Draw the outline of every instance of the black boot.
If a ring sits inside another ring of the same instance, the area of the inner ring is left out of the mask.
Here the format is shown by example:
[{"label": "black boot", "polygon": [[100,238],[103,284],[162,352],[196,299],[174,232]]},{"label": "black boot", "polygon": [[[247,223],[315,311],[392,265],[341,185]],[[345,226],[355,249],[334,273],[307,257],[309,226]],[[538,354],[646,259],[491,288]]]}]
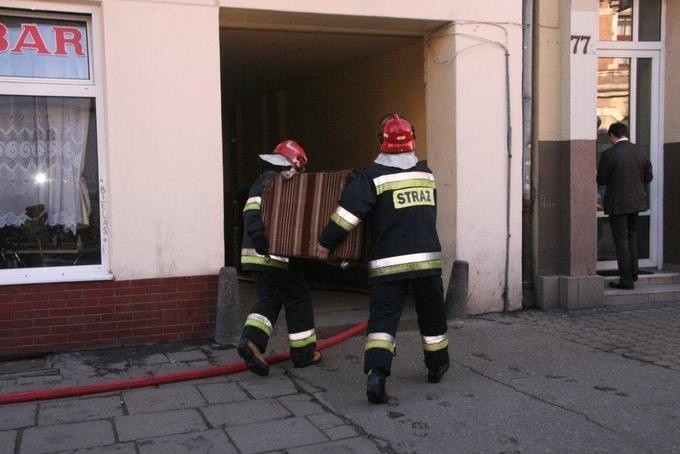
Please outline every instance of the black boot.
[{"label": "black boot", "polygon": [[367,395],[369,403],[382,404],[387,402],[389,398],[385,391],[386,375],[382,369],[371,369],[368,374],[367,381]]},{"label": "black boot", "polygon": [[243,337],[239,342],[237,349],[238,354],[242,357],[249,370],[254,373],[261,376],[267,376],[269,373],[269,368],[258,347],[251,341]]},{"label": "black boot", "polygon": [[443,364],[428,370],[428,383],[436,383],[440,382],[444,374],[448,371],[449,367],[449,361],[445,361],[447,362]]}]

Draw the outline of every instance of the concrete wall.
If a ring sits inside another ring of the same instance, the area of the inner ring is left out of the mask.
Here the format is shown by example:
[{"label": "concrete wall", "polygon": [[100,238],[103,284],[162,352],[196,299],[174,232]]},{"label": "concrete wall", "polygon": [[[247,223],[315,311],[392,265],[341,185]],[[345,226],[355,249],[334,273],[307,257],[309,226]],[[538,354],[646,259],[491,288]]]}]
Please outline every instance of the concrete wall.
[{"label": "concrete wall", "polygon": [[680,84],[680,27],[673,26],[680,18],[680,3],[676,1],[666,1],[665,70],[665,87],[664,134],[664,143],[671,143],[680,142],[680,104],[677,99],[673,94],[677,92],[677,88]]},{"label": "concrete wall", "polygon": [[103,1],[105,86],[106,158],[108,167],[111,270],[117,279],[128,279],[217,273],[224,262],[223,243],[222,158],[220,114],[218,9],[214,7],[196,7],[186,3],[110,1]]},{"label": "concrete wall", "polygon": [[[375,121],[384,111],[399,110],[414,122],[418,134],[417,146],[419,157],[427,159],[438,179],[439,209],[438,225],[444,253],[445,285],[448,280],[452,262],[457,259],[469,261],[471,267],[468,313],[477,313],[502,310],[505,279],[506,209],[508,190],[507,112],[504,49],[497,44],[478,45],[484,40],[494,41],[509,48],[511,144],[517,154],[510,164],[510,209],[509,310],[521,308],[521,138],[521,45],[521,2],[505,2],[489,10],[474,2],[428,2],[427,8],[404,1],[386,3],[324,2],[221,1],[220,6],[336,14],[350,14],[390,18],[418,18],[447,21],[468,20],[476,22],[443,29],[424,39],[424,51],[416,45],[397,50],[375,60],[304,84],[285,93],[286,134],[301,139],[309,150],[313,168],[319,159],[329,168],[361,167],[371,162],[376,152]],[[481,24],[496,20],[504,24]],[[338,142],[345,148],[337,152]],[[424,72],[418,62],[424,60]]]},{"label": "concrete wall", "polygon": [[[537,134],[536,147],[532,155],[534,196],[533,211],[533,243],[538,302],[540,306],[586,307],[599,304],[595,289],[601,298],[602,286],[594,276],[596,272],[597,257],[595,204],[596,146],[595,114],[596,110],[596,49],[598,18],[598,3],[594,0],[562,0],[558,2],[538,0],[537,46],[534,50],[537,61],[537,79],[534,86],[537,109],[534,120]],[[572,35],[591,37],[588,49],[582,41],[577,51],[573,53]],[[563,276],[562,282],[552,278],[545,276]]]},{"label": "concrete wall", "polygon": [[[492,6],[471,0],[433,0],[424,4],[410,1],[368,2],[357,0],[230,0],[84,1],[80,4],[100,5],[102,27],[95,30],[94,38],[102,48],[97,78],[103,101],[104,152],[107,182],[110,266],[116,280],[214,274],[224,262],[219,37],[219,8],[224,7],[363,16],[375,18],[397,18],[476,22],[456,25],[422,44],[400,49],[373,63],[348,70],[344,76],[358,82],[364,94],[378,95],[363,118],[339,119],[356,123],[359,141],[375,144],[375,119],[386,110],[403,110],[417,126],[420,157],[428,159],[438,178],[440,193],[439,227],[444,247],[445,281],[453,259],[470,261],[470,313],[502,310],[501,294],[504,284],[507,191],[506,100],[504,51],[497,45],[477,45],[485,39],[506,45],[509,53],[511,143],[518,156],[521,149],[521,0],[498,2]],[[511,160],[510,195],[510,309],[521,308],[521,158]],[[377,149],[351,151],[345,159],[331,161],[333,168],[367,164]],[[403,57],[410,61],[390,77],[376,77],[380,63],[392,63]],[[39,9],[59,3],[25,1],[22,6]],[[339,73],[323,82],[333,87],[346,83]],[[390,100],[390,91],[405,84],[410,90]],[[295,133],[296,115],[290,115],[289,132]],[[314,138],[312,152],[327,152]],[[312,91],[321,89],[319,80],[305,87]],[[287,104],[294,98],[287,93]]]},{"label": "concrete wall", "polygon": [[664,187],[663,191],[664,203],[664,263],[672,265],[676,270],[680,263],[680,212],[677,208],[680,201],[680,103],[674,95],[680,82],[680,27],[671,26],[680,19],[680,3],[676,1],[666,1],[666,43],[665,61],[666,77],[665,81],[664,138]]},{"label": "concrete wall", "polygon": [[[370,164],[379,152],[377,120],[385,113],[396,111],[408,118],[416,129],[416,151],[420,159],[427,159],[427,137],[425,126],[425,103],[422,42],[411,46],[394,51],[358,66],[305,83],[286,92],[286,115],[287,135],[302,140],[309,152],[310,160],[323,163],[323,170],[334,170],[365,167]],[[320,166],[311,162],[310,167],[315,168]]]}]

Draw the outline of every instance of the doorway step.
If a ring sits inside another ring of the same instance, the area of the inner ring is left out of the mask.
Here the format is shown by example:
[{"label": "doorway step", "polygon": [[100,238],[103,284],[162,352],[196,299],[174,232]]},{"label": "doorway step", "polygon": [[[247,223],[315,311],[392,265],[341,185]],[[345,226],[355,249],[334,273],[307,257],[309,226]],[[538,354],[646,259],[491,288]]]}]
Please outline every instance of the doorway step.
[{"label": "doorway step", "polygon": [[622,290],[609,287],[609,282],[613,282],[618,281],[618,276],[608,276],[604,277],[604,304],[607,306],[631,303],[639,303],[669,301],[677,301],[680,305],[680,273],[659,271],[654,274],[640,274],[634,290]]}]

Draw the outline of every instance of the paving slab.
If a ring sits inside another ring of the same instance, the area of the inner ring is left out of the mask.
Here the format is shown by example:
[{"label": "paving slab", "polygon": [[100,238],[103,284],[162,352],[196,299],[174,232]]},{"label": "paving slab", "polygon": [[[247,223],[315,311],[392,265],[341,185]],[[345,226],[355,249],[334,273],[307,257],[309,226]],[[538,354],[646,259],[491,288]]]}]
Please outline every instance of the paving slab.
[{"label": "paving slab", "polygon": [[123,415],[123,409],[121,401],[119,397],[94,397],[90,398],[53,400],[41,403],[39,409],[39,425],[61,424],[73,422],[98,420],[99,419],[106,419]]},{"label": "paving slab", "polygon": [[141,388],[123,393],[123,400],[130,414],[150,413],[155,412],[176,409],[199,407],[207,403],[200,392],[193,386],[178,386],[155,388]]},{"label": "paving slab", "polygon": [[278,397],[277,400],[282,404],[292,413],[296,416],[302,416],[318,414],[326,411],[317,399],[307,394],[294,394],[292,395]]},{"label": "paving slab", "polygon": [[225,433],[222,430],[215,429],[211,430],[203,431],[185,434],[162,437],[139,441],[137,445],[140,454],[238,454],[238,451],[228,439]]},{"label": "paving slab", "polygon": [[200,409],[211,425],[215,427],[234,426],[247,424],[251,424],[290,417],[291,413],[282,405],[275,400],[271,399],[264,400],[252,400],[235,403],[213,405]]},{"label": "paving slab", "polygon": [[116,441],[112,423],[108,421],[93,421],[76,423],[33,427],[25,429],[22,434],[19,452],[21,454],[37,454],[68,450],[88,448],[111,445]]},{"label": "paving slab", "polygon": [[114,418],[116,430],[120,441],[126,441],[157,437],[161,436],[207,430],[208,428],[198,411],[194,409],[185,409],[147,414],[129,415]]},{"label": "paving slab", "polygon": [[91,448],[87,448],[74,450],[62,451],[58,452],[58,454],[137,454],[137,450],[134,443],[120,443],[112,445],[104,446],[99,446]]},{"label": "paving slab", "polygon": [[24,404],[10,405],[0,406],[0,430],[17,429],[32,426],[36,424],[37,407],[37,403],[28,403]]},{"label": "paving slab", "polygon": [[197,386],[198,390],[209,404],[236,402],[249,399],[249,398],[242,388],[238,384],[229,382],[219,382],[221,383],[201,384]]},{"label": "paving slab", "polygon": [[254,398],[258,399],[275,397],[293,394],[298,392],[293,382],[288,377],[281,375],[271,375],[268,377],[256,377],[252,374],[249,374],[249,377],[239,382],[240,386],[250,395]]},{"label": "paving slab", "polygon": [[328,441],[327,437],[305,418],[297,417],[280,420],[270,421],[257,424],[245,425],[226,429],[227,433],[241,452],[245,454],[287,449],[300,446],[305,446]]},{"label": "paving slab", "polygon": [[0,431],[0,454],[13,454],[14,452],[15,445],[17,433],[16,431]]},{"label": "paving slab", "polygon": [[365,437],[357,437],[353,438],[329,442],[296,448],[287,449],[287,454],[343,454],[348,453],[373,454],[384,453],[385,451],[381,449],[372,441]]}]

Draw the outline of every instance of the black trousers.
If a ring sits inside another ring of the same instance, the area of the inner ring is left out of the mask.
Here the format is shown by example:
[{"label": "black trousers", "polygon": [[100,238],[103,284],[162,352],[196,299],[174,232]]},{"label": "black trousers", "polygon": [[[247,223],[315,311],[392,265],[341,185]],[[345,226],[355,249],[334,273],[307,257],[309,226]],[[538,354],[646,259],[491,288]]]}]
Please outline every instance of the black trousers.
[{"label": "black trousers", "polygon": [[[303,273],[298,271],[278,272],[261,272],[253,271],[253,276],[255,281],[257,301],[248,314],[259,314],[266,317],[274,327],[283,306],[285,309],[285,316],[288,333],[300,333],[314,328],[314,319],[311,295],[307,281]],[[249,339],[264,353],[270,337],[262,330],[251,326],[245,326],[241,337]],[[300,348],[290,348],[291,359],[295,362],[312,360],[316,345],[315,342]]]},{"label": "black trousers", "polygon": [[638,213],[629,213],[631,214],[613,215],[609,215],[610,224],[617,257],[617,262],[620,278],[620,283],[624,285],[631,285],[638,279],[638,253],[637,242],[638,220]]},{"label": "black trousers", "polygon": [[[425,336],[437,336],[444,335],[447,330],[447,322],[443,296],[443,284],[440,276],[428,276],[414,279],[377,283],[372,285],[370,291],[370,312],[367,330],[367,334],[376,333],[386,333],[394,337],[400,320],[409,288],[413,291],[420,335]],[[393,356],[392,352],[384,348],[372,348],[365,351],[364,360],[364,373],[373,368],[382,368],[389,377],[391,370],[391,365]],[[427,368],[435,368],[449,361],[448,347],[437,351],[424,351],[424,359]]]}]

